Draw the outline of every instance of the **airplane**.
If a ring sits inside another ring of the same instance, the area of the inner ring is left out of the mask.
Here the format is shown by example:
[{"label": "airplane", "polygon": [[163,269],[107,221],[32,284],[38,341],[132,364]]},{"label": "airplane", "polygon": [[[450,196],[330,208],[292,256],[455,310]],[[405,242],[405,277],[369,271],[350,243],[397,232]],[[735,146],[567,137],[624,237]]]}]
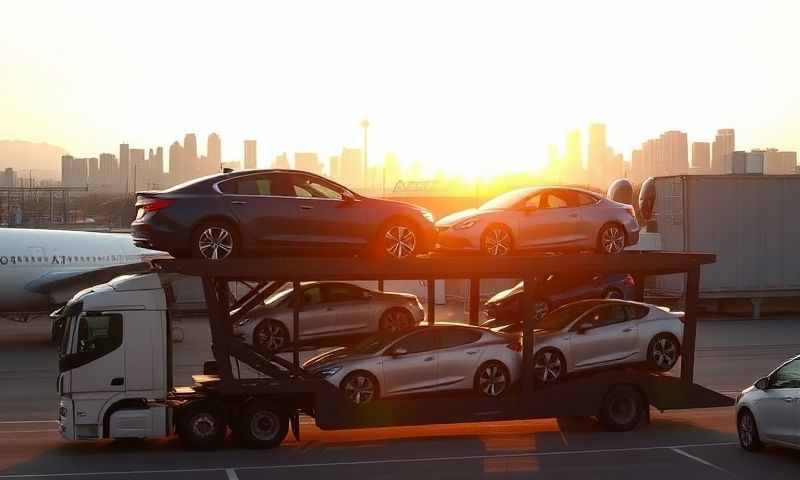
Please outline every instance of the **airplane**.
[{"label": "airplane", "polygon": [[64,304],[79,290],[108,281],[120,275],[149,270],[148,259],[169,256],[162,252],[135,247],[129,234],[104,233],[60,230],[0,228],[0,316],[25,323],[33,314],[47,313]]}]

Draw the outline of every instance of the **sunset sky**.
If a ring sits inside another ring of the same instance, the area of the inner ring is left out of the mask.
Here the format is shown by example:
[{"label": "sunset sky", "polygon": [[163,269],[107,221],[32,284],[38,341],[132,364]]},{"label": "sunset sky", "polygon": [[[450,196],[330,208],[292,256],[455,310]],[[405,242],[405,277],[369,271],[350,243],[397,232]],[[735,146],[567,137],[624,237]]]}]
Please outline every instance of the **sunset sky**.
[{"label": "sunset sky", "polygon": [[566,130],[600,120],[608,125],[609,144],[629,159],[631,148],[667,129],[687,130],[690,141],[711,141],[716,128],[736,128],[738,148],[774,147],[800,151],[800,2],[664,1],[453,2],[421,1],[220,2],[178,1],[3,1],[0,31],[0,138],[49,142],[83,157],[116,150],[123,140],[139,147],[166,146],[186,132],[197,132],[203,154],[206,134],[216,130],[222,137],[225,160],[241,160],[243,138],[257,138],[263,167],[279,152],[316,151],[325,159],[345,146],[360,146],[359,122],[366,114],[372,123],[370,157],[375,160],[392,150],[405,162],[420,160],[429,168],[473,174],[537,167],[545,160],[547,143],[562,144]]}]

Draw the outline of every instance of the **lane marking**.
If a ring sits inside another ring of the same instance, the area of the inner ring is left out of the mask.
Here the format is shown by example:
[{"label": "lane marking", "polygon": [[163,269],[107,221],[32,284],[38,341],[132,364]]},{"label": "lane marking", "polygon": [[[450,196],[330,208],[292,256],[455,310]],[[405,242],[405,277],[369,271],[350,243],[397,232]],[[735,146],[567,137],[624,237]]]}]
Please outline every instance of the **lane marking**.
[{"label": "lane marking", "polygon": [[7,434],[12,434],[35,433],[57,432],[60,430],[56,429],[42,429],[38,430],[14,430],[8,431],[4,430],[0,430],[0,435]]},{"label": "lane marking", "polygon": [[0,475],[0,479],[35,478],[47,478],[89,476],[142,475],[173,473],[197,473],[234,470],[274,470],[349,466],[416,463],[515,458],[560,456],[594,454],[627,453],[649,451],[728,446],[736,446],[739,442],[716,442],[718,443],[689,444],[665,446],[640,447],[607,449],[542,452],[533,452],[481,455],[417,458],[408,458],[331,462],[274,465],[222,467],[194,468],[184,468],[153,470],[109,471],[99,472],[72,472],[64,473]]},{"label": "lane marking", "polygon": [[679,447],[674,447],[669,449],[678,454],[690,459],[721,472],[732,475],[729,471],[723,468],[703,459],[696,456],[690,454],[686,452]]},{"label": "lane marking", "polygon": [[55,420],[22,420],[18,421],[0,421],[0,424],[21,424],[42,423],[56,423],[59,421]]},{"label": "lane marking", "polygon": [[225,471],[228,480],[239,480],[239,478],[234,469],[230,468],[226,468]]}]

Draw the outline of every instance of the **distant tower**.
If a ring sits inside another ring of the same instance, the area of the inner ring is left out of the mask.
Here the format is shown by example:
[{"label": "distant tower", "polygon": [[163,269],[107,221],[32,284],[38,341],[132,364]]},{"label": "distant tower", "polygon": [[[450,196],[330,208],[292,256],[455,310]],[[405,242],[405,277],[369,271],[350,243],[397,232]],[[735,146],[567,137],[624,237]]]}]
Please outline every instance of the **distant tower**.
[{"label": "distant tower", "polygon": [[185,180],[183,168],[183,149],[179,142],[175,141],[169,148],[169,173],[170,181],[173,185],[180,183]]},{"label": "distant tower", "polygon": [[183,151],[183,155],[182,155],[184,171],[186,179],[196,178],[199,174],[198,163],[197,142],[195,133],[187,133],[184,138]]},{"label": "distant tower", "polygon": [[130,174],[131,170],[129,144],[121,144],[120,147],[119,163],[120,173],[119,177],[120,181],[120,191],[126,194],[130,192]]},{"label": "distant tower", "polygon": [[732,159],[735,148],[735,133],[733,129],[719,129],[712,146],[711,170],[713,174],[728,174],[732,173]]},{"label": "distant tower", "polygon": [[244,169],[253,169],[257,168],[257,148],[256,140],[244,140]]},{"label": "distant tower", "polygon": [[707,142],[692,142],[692,154],[691,165],[696,173],[706,174],[710,172],[710,144]]},{"label": "distant tower", "polygon": [[[62,186],[74,186],[74,180],[73,169],[74,157],[70,155],[63,155],[61,158],[61,182]],[[13,184],[8,186],[14,186]]]},{"label": "distant tower", "polygon": [[589,179],[589,184],[595,187],[603,187],[605,175],[604,168],[608,152],[606,141],[606,128],[604,124],[590,124],[588,130],[588,162],[587,167]]},{"label": "distant tower", "polygon": [[210,170],[208,173],[220,171],[222,161],[221,152],[221,140],[219,135],[215,133],[211,133],[208,137],[207,144],[207,161],[209,165],[208,169]]},{"label": "distant tower", "polygon": [[570,130],[566,136],[565,149],[563,163],[564,172],[563,177],[566,183],[577,184],[584,183],[585,179],[581,150],[581,134],[580,130]]}]

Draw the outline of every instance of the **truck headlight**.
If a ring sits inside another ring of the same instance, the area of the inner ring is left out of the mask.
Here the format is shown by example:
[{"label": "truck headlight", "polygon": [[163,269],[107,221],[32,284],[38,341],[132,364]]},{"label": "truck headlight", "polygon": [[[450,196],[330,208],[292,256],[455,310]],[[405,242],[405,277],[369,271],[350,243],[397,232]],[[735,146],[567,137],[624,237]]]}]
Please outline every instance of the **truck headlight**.
[{"label": "truck headlight", "polygon": [[326,367],[321,369],[317,372],[320,376],[325,377],[329,377],[334,375],[339,372],[342,368],[342,366],[332,366],[330,367]]}]

